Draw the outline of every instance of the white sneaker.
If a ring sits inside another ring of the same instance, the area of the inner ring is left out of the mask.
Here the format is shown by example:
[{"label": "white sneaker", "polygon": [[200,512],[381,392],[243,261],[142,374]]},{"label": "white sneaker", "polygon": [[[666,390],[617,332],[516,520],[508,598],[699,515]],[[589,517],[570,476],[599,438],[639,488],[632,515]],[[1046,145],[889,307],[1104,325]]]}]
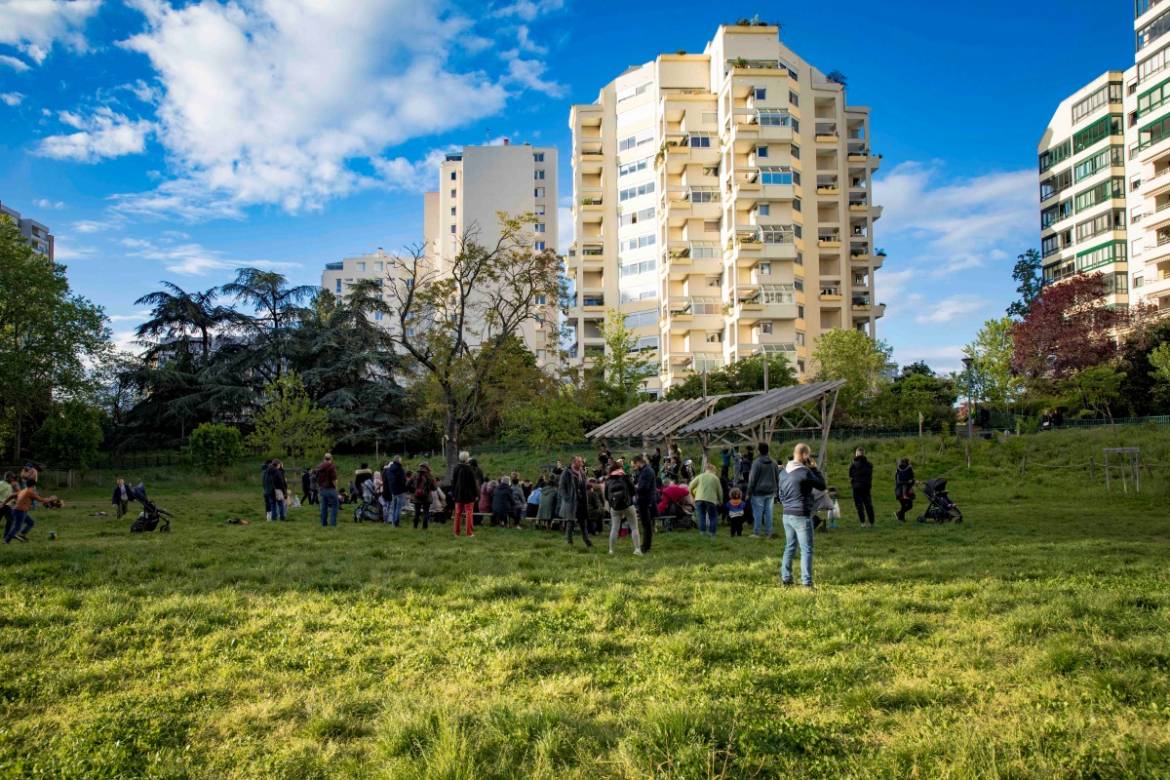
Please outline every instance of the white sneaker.
[{"label": "white sneaker", "polygon": [[608,552],[611,556],[612,555],[614,554],[614,550],[612,548],[608,550]]},{"label": "white sneaker", "polygon": [[643,554],[642,550],[639,548],[635,548],[634,551],[634,555],[638,556],[642,556]]},{"label": "white sneaker", "polygon": [[272,516],[271,512],[266,512],[266,520],[270,521],[272,520]]}]

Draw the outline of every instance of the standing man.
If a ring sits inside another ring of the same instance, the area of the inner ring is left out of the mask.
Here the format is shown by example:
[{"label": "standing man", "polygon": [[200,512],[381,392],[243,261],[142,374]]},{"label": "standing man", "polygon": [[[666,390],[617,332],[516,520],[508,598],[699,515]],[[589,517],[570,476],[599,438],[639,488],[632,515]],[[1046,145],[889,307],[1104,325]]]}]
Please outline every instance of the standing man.
[{"label": "standing man", "polygon": [[401,515],[407,496],[407,487],[404,468],[401,464],[401,455],[395,455],[383,471],[383,497],[387,505],[387,517],[386,522],[390,523],[395,527],[399,527]]},{"label": "standing man", "polygon": [[615,460],[608,463],[608,473],[604,486],[605,499],[610,508],[611,524],[609,539],[609,554],[613,555],[623,519],[629,523],[635,555],[642,555],[637,517],[634,508],[636,489],[632,480]]},{"label": "standing man", "polygon": [[326,453],[321,464],[319,464],[316,470],[321,509],[320,514],[322,527],[332,526],[336,527],[339,508],[339,497],[337,487],[338,473],[331,454]]},{"label": "standing man", "polygon": [[470,463],[470,457],[468,451],[461,451],[458,456],[459,460],[452,473],[451,486],[452,499],[454,503],[453,528],[455,536],[459,536],[461,532],[461,520],[465,518],[466,535],[470,538],[474,535],[474,508],[479,495],[480,489],[475,470]]},{"label": "standing man", "polygon": [[782,585],[793,585],[792,562],[798,545],[801,553],[802,585],[807,588],[813,588],[813,556],[812,489],[825,490],[826,484],[806,443],[798,443],[794,449],[793,458],[787,465],[780,479],[779,494],[783,509],[782,519],[786,541],[780,572]]},{"label": "standing man", "polygon": [[689,488],[695,501],[700,535],[716,536],[718,509],[723,503],[723,489],[714,464],[708,463],[706,470],[690,481]]},{"label": "standing man", "polygon": [[860,523],[864,527],[867,523],[867,517],[869,527],[874,527],[875,515],[871,492],[872,488],[873,469],[872,465],[867,459],[862,447],[857,447],[854,454],[854,458],[849,470],[849,474],[854,503],[857,511]]},{"label": "standing man", "polygon": [[583,459],[579,456],[574,456],[569,466],[561,475],[558,486],[563,517],[565,521],[566,542],[571,545],[573,541],[574,525],[580,528],[581,536],[586,547],[593,547],[588,535],[587,524],[588,518],[586,486]]},{"label": "standing man", "polygon": [[762,441],[758,446],[759,455],[751,465],[748,481],[747,490],[752,509],[754,524],[752,538],[759,538],[762,534],[769,538],[773,537],[773,506],[777,491],[777,465],[769,456],[769,445]]},{"label": "standing man", "polygon": [[655,522],[655,496],[657,484],[657,477],[653,468],[647,461],[645,455],[639,454],[634,457],[633,462],[636,469],[636,478],[635,491],[637,507],[637,513],[641,526],[641,550],[643,554],[650,552]]}]

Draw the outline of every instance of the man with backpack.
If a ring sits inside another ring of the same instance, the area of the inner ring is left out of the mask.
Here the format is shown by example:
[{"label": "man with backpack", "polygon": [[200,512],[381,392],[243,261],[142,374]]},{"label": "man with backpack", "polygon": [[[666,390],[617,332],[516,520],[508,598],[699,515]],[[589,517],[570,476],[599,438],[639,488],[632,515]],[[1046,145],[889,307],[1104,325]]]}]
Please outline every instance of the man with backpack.
[{"label": "man with backpack", "polygon": [[631,532],[635,555],[642,555],[641,542],[638,526],[638,520],[634,505],[636,490],[633,480],[625,472],[619,464],[611,460],[607,466],[608,473],[605,479],[604,490],[605,498],[610,508],[611,526],[609,538],[609,554],[614,554],[616,541],[619,535],[622,521],[628,522]]},{"label": "man with backpack", "polygon": [[770,539],[773,535],[773,506],[777,490],[777,465],[769,456],[769,445],[762,441],[758,446],[759,455],[752,464],[748,478],[747,493],[752,509],[754,524],[752,538],[760,538],[761,533]]},{"label": "man with backpack", "polygon": [[406,502],[408,491],[405,474],[400,455],[395,455],[391,461],[384,469],[382,473],[383,481],[383,500],[386,505],[386,522],[399,527],[402,510]]}]

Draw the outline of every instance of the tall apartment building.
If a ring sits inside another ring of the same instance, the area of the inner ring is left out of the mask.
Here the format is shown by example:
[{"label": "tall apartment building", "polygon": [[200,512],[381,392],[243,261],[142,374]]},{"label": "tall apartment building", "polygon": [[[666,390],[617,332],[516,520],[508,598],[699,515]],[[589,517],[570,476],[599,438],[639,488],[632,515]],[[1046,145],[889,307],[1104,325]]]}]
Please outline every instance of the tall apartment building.
[{"label": "tall apartment building", "polygon": [[1131,245],[1130,266],[1132,298],[1170,313],[1170,66],[1170,3],[1162,0],[1136,0],[1134,25],[1136,54],[1134,67],[1125,73],[1125,109],[1129,166],[1128,170],[1131,220]]},{"label": "tall apartment building", "polygon": [[[342,298],[354,282],[366,279],[382,280],[387,278],[387,273],[393,269],[392,258],[382,248],[378,248],[374,253],[347,258],[340,261],[327,263],[322,274],[321,287]],[[388,329],[395,330],[396,322],[393,317],[386,318],[382,313],[374,313],[374,320]]]},{"label": "tall apartment building", "polygon": [[1102,273],[1108,278],[1109,303],[1129,305],[1127,189],[1123,97],[1124,73],[1109,70],[1063,101],[1056,110],[1039,145],[1038,167],[1040,176],[1041,246],[1044,283],[1054,283],[1078,273]]},{"label": "tall apartment building", "polygon": [[32,246],[36,251],[54,261],[55,252],[54,247],[55,239],[47,226],[37,221],[24,217],[18,212],[0,202],[0,212],[12,219],[19,229],[22,235]]},{"label": "tall apartment building", "polygon": [[696,372],[709,371],[760,352],[785,354],[802,377],[812,370],[810,353],[820,332],[835,328],[856,328],[872,335],[884,308],[875,301],[874,275],[885,259],[873,251],[873,227],[882,210],[873,204],[871,178],[880,160],[870,152],[869,109],[847,105],[843,86],[827,78],[781,43],[776,25],[722,25],[701,54],[666,54],[628,70],[601,89],[596,102],[571,107],[574,239],[566,264],[578,297],[569,319],[575,330],[575,363],[587,371],[603,353],[602,329],[607,310],[618,309],[636,336],[638,348],[655,354],[658,372],[646,389],[656,394]]},{"label": "tall apartment building", "polygon": [[[557,190],[557,151],[555,147],[535,147],[528,144],[511,144],[506,140],[502,145],[468,146],[458,153],[448,154],[440,166],[438,191],[424,194],[424,237],[429,256],[433,258],[439,272],[448,267],[458,251],[461,236],[467,233],[483,246],[494,246],[500,235],[498,213],[502,211],[514,216],[530,213],[537,217],[532,227],[533,249],[558,251]],[[536,356],[538,366],[551,369],[559,365],[559,328],[558,301],[548,300],[539,320],[529,320],[522,328],[523,341]]]}]

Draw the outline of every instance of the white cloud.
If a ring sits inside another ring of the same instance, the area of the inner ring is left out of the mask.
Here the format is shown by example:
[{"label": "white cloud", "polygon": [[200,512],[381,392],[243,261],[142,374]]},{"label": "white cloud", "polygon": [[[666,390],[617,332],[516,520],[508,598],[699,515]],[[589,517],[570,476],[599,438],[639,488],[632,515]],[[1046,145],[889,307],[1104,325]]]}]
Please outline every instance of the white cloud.
[{"label": "white cloud", "polygon": [[373,161],[376,170],[389,186],[399,189],[415,192],[425,192],[434,188],[437,182],[439,167],[447,153],[459,150],[456,145],[431,150],[423,159],[412,161],[402,157],[390,159],[377,159]]},{"label": "white cloud", "polygon": [[[238,215],[247,205],[272,204],[291,212],[319,207],[328,199],[384,183],[362,171],[366,163],[376,165],[386,149],[407,140],[456,128],[502,110],[509,94],[505,86],[479,71],[454,69],[446,59],[449,52],[465,53],[464,39],[473,37],[470,20],[417,0],[300,0],[239,4],[204,0],[177,7],[161,0],[136,0],[135,5],[147,18],[146,30],[121,44],[148,57],[157,73],[161,97],[158,104],[159,140],[167,149],[177,177],[153,192],[122,196],[119,208],[130,212],[173,215],[188,219]],[[397,158],[381,162],[381,176],[390,181],[413,181],[418,164]],[[537,70],[529,66],[506,82],[548,89]]]},{"label": "white cloud", "polygon": [[137,355],[143,351],[143,347],[139,341],[137,336],[134,330],[116,330],[111,332],[111,340],[116,350],[120,352],[125,352]]},{"label": "white cloud", "polygon": [[129,314],[109,315],[107,317],[111,323],[128,322],[139,322],[144,321],[150,317],[151,313],[150,309],[144,309]]},{"label": "white cloud", "polygon": [[45,58],[58,41],[74,50],[83,51],[87,48],[83,32],[86,23],[98,10],[101,0],[7,0],[0,4],[0,43],[16,47],[39,65]]},{"label": "white cloud", "polygon": [[65,208],[66,204],[64,201],[52,201],[48,199],[42,198],[33,201],[34,205],[42,209],[46,209],[59,210]]},{"label": "white cloud", "polygon": [[87,247],[73,245],[68,239],[57,235],[54,239],[54,259],[63,262],[67,262],[92,259],[95,255],[95,250]]},{"label": "white cloud", "polygon": [[106,221],[88,220],[81,220],[73,223],[72,228],[75,232],[86,234],[91,234],[99,232],[115,227],[116,223],[111,220]]},{"label": "white cloud", "polygon": [[981,312],[985,311],[988,305],[988,301],[982,297],[971,295],[955,295],[931,302],[928,306],[924,306],[914,320],[920,324],[943,324]]},{"label": "white cloud", "polygon": [[11,107],[19,106],[23,102],[25,95],[18,92],[7,92],[3,93],[0,93],[0,101]]},{"label": "white cloud", "polygon": [[898,165],[887,175],[874,181],[875,201],[885,208],[879,227],[883,233],[912,241],[921,248],[919,256],[905,259],[923,264],[923,272],[945,277],[959,270],[985,265],[989,260],[999,260],[1033,241],[1036,230],[1037,174],[1032,170],[990,174],[943,184],[938,183],[942,173],[937,166],[908,161]]},{"label": "white cloud", "polygon": [[530,22],[545,14],[560,10],[564,7],[564,0],[516,0],[515,2],[509,3],[494,10],[491,15],[499,17],[517,17],[525,21]]},{"label": "white cloud", "polygon": [[538,44],[531,39],[530,31],[527,25],[520,25],[517,30],[517,38],[519,50],[542,55],[547,53],[547,47]]},{"label": "white cloud", "polygon": [[28,65],[23,61],[17,58],[7,55],[0,55],[0,65],[6,66],[18,72],[24,72],[30,69]]},{"label": "white cloud", "polygon": [[209,249],[195,242],[179,243],[165,238],[158,242],[146,239],[125,238],[121,241],[122,245],[134,251],[127,252],[129,256],[162,263],[168,272],[183,275],[204,275],[213,271],[234,269],[242,267],[252,267],[274,269],[286,269],[300,266],[295,263],[276,262],[264,260],[237,260],[229,258],[221,251]]},{"label": "white cloud", "polygon": [[61,122],[79,131],[74,133],[46,136],[37,147],[37,153],[47,157],[93,163],[105,158],[144,152],[147,137],[155,126],[147,120],[132,120],[105,107],[100,107],[88,119],[72,112],[60,112],[59,117]]},{"label": "white cloud", "polygon": [[548,67],[544,62],[532,59],[522,59],[515,49],[501,54],[508,61],[508,71],[505,79],[508,83],[513,84],[545,94],[551,97],[563,97],[567,92],[566,87],[558,82],[544,79],[543,75]]}]

